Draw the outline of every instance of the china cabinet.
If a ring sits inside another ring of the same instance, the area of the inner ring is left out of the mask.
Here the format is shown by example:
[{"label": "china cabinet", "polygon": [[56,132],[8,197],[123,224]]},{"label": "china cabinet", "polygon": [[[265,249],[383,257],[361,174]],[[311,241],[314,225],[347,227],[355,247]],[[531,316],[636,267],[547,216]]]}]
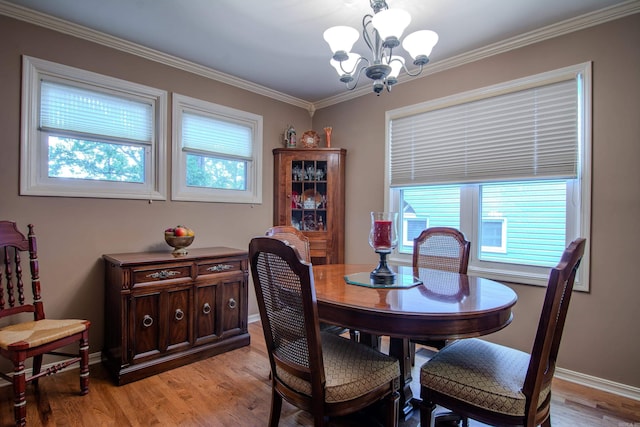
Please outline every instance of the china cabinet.
[{"label": "china cabinet", "polygon": [[344,262],[345,182],[345,168],[346,150],[338,148],[308,148],[302,149],[278,148],[273,150],[274,158],[274,225],[291,225],[299,229],[309,238],[312,262],[316,264],[332,264]]},{"label": "china cabinet", "polygon": [[248,261],[246,251],[222,247],[213,248],[189,249],[186,255],[176,256],[170,252],[147,252],[104,255],[105,269],[105,343],[101,359],[119,385],[133,381],[207,357],[250,344],[247,326],[247,297]]}]

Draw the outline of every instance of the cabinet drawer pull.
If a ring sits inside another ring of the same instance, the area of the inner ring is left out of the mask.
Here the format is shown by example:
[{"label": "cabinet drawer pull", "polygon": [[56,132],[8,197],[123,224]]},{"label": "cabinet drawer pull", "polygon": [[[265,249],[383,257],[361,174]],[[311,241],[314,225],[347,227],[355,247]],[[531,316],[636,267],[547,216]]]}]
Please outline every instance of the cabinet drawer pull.
[{"label": "cabinet drawer pull", "polygon": [[231,309],[235,309],[237,305],[237,303],[235,299],[234,298],[230,298],[228,302],[228,307]]},{"label": "cabinet drawer pull", "polygon": [[233,265],[225,264],[220,264],[209,267],[207,270],[213,272],[218,272],[233,269],[234,267]]},{"label": "cabinet drawer pull", "polygon": [[144,315],[142,322],[143,326],[146,328],[147,328],[153,325],[153,318],[149,315]]},{"label": "cabinet drawer pull", "polygon": [[153,273],[146,276],[146,277],[151,278],[158,279],[164,279],[177,275],[181,274],[180,273],[179,271],[167,270],[161,270],[163,271]]},{"label": "cabinet drawer pull", "polygon": [[177,308],[175,312],[175,320],[179,321],[183,319],[184,317],[184,313],[181,309]]},{"label": "cabinet drawer pull", "polygon": [[211,311],[211,307],[209,303],[204,303],[202,310],[203,314],[209,314]]}]

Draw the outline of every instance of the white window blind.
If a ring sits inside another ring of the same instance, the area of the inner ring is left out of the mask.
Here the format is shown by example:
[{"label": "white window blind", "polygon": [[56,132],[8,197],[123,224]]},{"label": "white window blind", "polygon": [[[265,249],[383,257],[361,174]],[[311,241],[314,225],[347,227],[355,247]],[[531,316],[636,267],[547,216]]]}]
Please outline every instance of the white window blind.
[{"label": "white window blind", "polygon": [[392,187],[443,183],[464,183],[524,180],[535,178],[576,178],[578,166],[578,129],[576,125],[578,114],[578,91],[576,79],[563,81],[495,96],[393,119],[389,121],[390,151],[390,178]]},{"label": "white window blind", "polygon": [[248,159],[252,159],[252,153],[253,139],[252,135],[253,131],[250,126],[244,125],[191,113],[183,110],[182,117],[182,143],[185,151],[192,151],[204,153],[214,153],[227,157]]},{"label": "white window blind", "polygon": [[153,117],[153,107],[150,103],[138,101],[128,98],[62,84],[51,81],[41,81],[41,88],[40,129],[45,130],[63,131],[78,134],[101,136],[140,142],[151,144],[153,137],[154,122]]}]

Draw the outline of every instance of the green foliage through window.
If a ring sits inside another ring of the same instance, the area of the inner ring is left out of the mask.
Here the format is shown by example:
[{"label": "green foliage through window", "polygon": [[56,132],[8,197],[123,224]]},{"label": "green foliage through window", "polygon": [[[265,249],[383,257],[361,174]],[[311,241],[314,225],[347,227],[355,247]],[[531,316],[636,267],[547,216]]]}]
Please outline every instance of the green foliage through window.
[{"label": "green foliage through window", "polygon": [[245,191],[247,189],[246,162],[237,160],[231,160],[192,154],[187,154],[186,181],[187,186],[220,189],[225,189]]},{"label": "green foliage through window", "polygon": [[139,146],[118,144],[68,138],[61,138],[54,136],[48,136],[48,176],[54,178],[69,178],[139,183],[144,182],[145,148]]}]

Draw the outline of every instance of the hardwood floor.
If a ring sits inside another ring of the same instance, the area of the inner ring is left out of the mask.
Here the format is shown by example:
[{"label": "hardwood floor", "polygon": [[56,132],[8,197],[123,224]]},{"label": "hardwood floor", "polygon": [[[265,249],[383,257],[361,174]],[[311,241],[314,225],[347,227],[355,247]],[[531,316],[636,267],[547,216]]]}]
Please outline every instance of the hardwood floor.
[{"label": "hardwood floor", "polygon": [[[268,361],[260,323],[251,323],[249,329],[252,341],[250,346],[204,360],[120,387],[114,386],[101,364],[91,365],[90,393],[79,397],[79,382],[76,370],[41,379],[40,386],[37,392],[30,386],[27,393],[27,421],[29,426],[238,426],[256,427],[267,426],[271,399]],[[640,402],[557,380],[553,387],[552,420],[555,427],[615,426],[619,427],[640,426]],[[308,415],[285,402],[280,423],[281,427],[312,426],[312,420]],[[13,425],[13,405],[10,387],[1,387],[0,392],[0,426]],[[331,425],[335,427],[369,427],[377,425],[372,415],[363,414],[358,416],[332,420]],[[418,427],[419,416],[415,414],[401,423],[401,427]],[[416,384],[420,363],[425,360],[418,354],[414,376]],[[416,385],[413,393],[418,395],[419,391]],[[471,422],[472,427],[483,425]]]}]

